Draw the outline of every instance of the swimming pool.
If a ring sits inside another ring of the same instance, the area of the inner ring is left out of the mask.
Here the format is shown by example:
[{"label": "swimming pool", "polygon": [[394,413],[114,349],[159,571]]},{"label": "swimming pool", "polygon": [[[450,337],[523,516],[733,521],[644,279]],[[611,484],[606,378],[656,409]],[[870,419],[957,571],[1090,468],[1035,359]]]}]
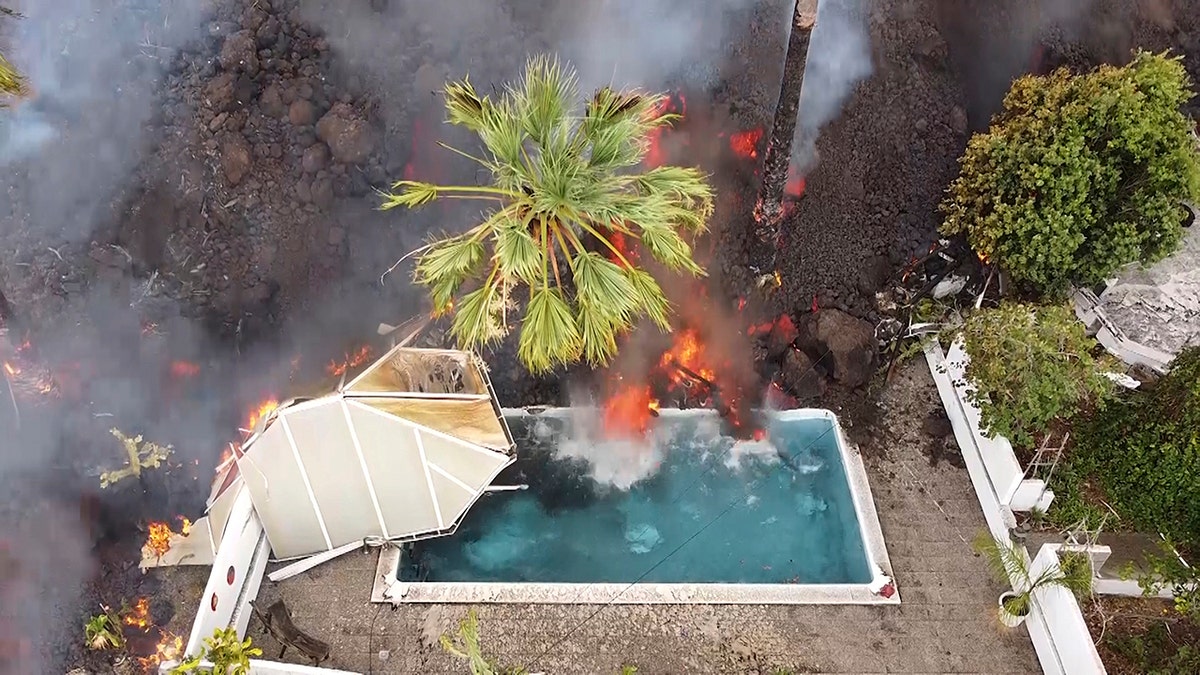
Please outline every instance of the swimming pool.
[{"label": "swimming pool", "polygon": [[539,414],[513,413],[506,416],[518,445],[519,460],[495,481],[498,485],[528,484],[528,490],[494,493],[479,501],[452,536],[415,543],[399,565],[398,576],[408,584],[406,601],[515,601],[572,602],[605,601],[632,602],[875,602],[867,585],[890,570],[860,459],[849,451],[835,417],[827,411],[803,410],[772,414],[766,441],[737,443],[719,434],[716,416],[706,411],[662,411],[649,443],[595,441],[576,429],[586,425],[586,414],[558,409]]}]

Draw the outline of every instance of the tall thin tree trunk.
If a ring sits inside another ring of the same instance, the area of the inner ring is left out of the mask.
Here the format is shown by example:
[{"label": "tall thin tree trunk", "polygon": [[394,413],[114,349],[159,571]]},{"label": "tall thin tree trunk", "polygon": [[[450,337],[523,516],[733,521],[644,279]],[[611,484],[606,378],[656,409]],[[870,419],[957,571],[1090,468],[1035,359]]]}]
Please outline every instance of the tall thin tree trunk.
[{"label": "tall thin tree trunk", "polygon": [[797,122],[799,104],[810,37],[815,21],[817,4],[816,0],[796,0],[784,64],[781,86],[768,145],[765,153],[758,198],[754,209],[755,233],[760,242],[774,247],[783,213],[783,200],[788,174],[791,151]]}]

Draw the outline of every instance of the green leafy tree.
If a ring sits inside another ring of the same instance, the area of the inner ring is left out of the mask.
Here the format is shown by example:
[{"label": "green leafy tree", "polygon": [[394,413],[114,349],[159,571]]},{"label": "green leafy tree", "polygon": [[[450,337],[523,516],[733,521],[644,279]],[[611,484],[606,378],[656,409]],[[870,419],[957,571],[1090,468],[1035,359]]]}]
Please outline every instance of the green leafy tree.
[{"label": "green leafy tree", "polygon": [[1083,449],[1089,453],[1101,484],[1112,505],[1123,518],[1144,531],[1161,532],[1187,550],[1200,553],[1200,346],[1184,349],[1176,358],[1168,374],[1146,392],[1134,390],[1100,412],[1085,430]]},{"label": "green leafy tree", "polygon": [[1051,293],[1063,291],[1071,282],[1095,286],[1128,262],[1151,263],[1175,251],[1182,235],[1182,200],[1200,197],[1200,160],[1191,122],[1180,109],[1192,96],[1186,72],[1178,59],[1142,52],[1126,67],[1103,66],[1093,73],[1075,76],[1063,68],[1046,77],[1025,76],[1015,81],[989,131],[973,136],[960,162],[962,174],[951,184],[941,208],[946,216],[941,230],[948,235],[965,233],[975,251],[1003,266],[1015,279]]},{"label": "green leafy tree", "polygon": [[1019,448],[1033,445],[1034,434],[1044,431],[1054,420],[1072,417],[1082,406],[1096,400],[1111,389],[1113,383],[1103,375],[1102,365],[1090,353],[1097,345],[1087,335],[1069,307],[1008,303],[996,308],[974,312],[963,324],[961,332],[969,359],[965,369],[966,380],[974,387],[969,395],[972,402],[980,408],[982,430],[992,436],[1003,436]]},{"label": "green leafy tree", "polygon": [[551,57],[539,56],[529,59],[523,78],[495,97],[479,94],[467,78],[445,87],[447,122],[473,131],[482,143],[478,155],[450,148],[488,170],[492,184],[481,186],[445,186],[413,181],[397,181],[382,208],[421,206],[438,198],[480,200],[490,206],[482,222],[464,233],[434,241],[421,249],[413,276],[430,291],[436,313],[454,312],[451,333],[464,348],[479,348],[507,336],[520,298],[524,306],[517,357],[533,372],[543,372],[584,359],[597,366],[608,362],[617,350],[616,338],[644,316],[667,331],[671,307],[656,279],[621,242],[641,250],[670,270],[702,275],[687,238],[705,231],[714,193],[698,169],[666,166],[638,172],[653,133],[677,118],[663,113],[663,95],[601,88],[577,111],[577,84],[574,72]]}]

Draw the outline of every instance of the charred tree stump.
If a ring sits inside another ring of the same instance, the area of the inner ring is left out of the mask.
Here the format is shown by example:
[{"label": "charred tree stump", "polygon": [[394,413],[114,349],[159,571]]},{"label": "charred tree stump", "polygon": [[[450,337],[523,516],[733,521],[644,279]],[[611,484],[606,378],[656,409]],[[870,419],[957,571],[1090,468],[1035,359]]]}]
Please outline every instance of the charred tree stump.
[{"label": "charred tree stump", "polygon": [[796,0],[781,80],[781,87],[768,144],[765,152],[759,192],[753,215],[756,236],[763,249],[770,249],[770,260],[755,266],[765,273],[774,268],[774,255],[780,222],[784,213],[783,202],[788,175],[793,139],[797,125],[798,111],[810,36],[815,24],[817,0]]}]

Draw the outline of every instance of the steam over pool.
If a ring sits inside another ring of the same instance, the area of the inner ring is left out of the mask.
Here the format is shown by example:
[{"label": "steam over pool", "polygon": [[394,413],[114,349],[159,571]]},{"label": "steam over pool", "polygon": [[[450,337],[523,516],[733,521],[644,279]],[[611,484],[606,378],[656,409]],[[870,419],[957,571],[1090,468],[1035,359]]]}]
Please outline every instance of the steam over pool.
[{"label": "steam over pool", "polygon": [[521,460],[498,483],[525,482],[528,491],[497,493],[485,498],[470,512],[455,536],[419,543],[414,551],[416,563],[404,570],[404,577],[428,581],[566,582],[753,583],[863,583],[871,578],[853,502],[830,420],[823,418],[771,422],[767,441],[740,442],[718,435],[716,421],[708,417],[661,418],[647,446],[609,441],[586,443],[586,434],[564,432],[562,421],[535,417],[510,417]]}]

